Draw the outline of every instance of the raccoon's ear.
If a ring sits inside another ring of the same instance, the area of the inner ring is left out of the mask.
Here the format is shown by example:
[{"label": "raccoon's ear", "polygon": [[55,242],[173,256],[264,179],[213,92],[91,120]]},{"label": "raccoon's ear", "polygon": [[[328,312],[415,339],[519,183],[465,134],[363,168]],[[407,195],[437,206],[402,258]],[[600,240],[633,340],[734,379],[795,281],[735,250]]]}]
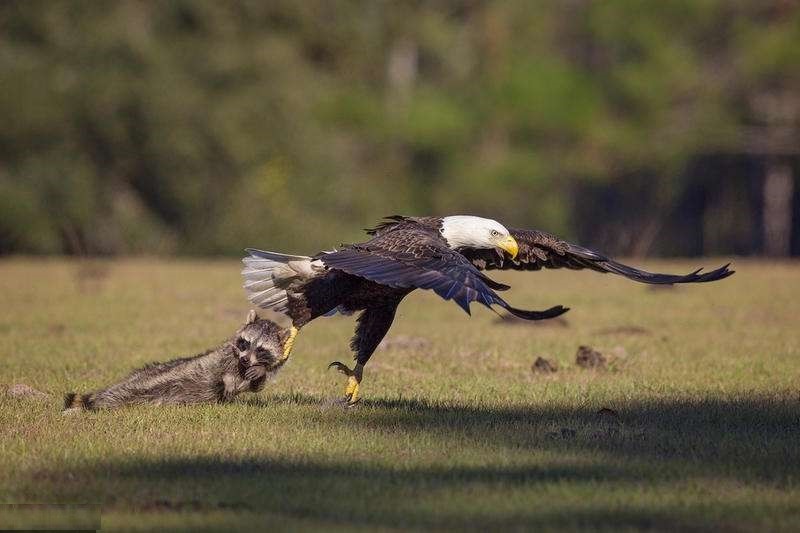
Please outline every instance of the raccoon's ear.
[{"label": "raccoon's ear", "polygon": [[251,309],[248,314],[246,320],[246,324],[253,324],[258,318],[256,311]]}]

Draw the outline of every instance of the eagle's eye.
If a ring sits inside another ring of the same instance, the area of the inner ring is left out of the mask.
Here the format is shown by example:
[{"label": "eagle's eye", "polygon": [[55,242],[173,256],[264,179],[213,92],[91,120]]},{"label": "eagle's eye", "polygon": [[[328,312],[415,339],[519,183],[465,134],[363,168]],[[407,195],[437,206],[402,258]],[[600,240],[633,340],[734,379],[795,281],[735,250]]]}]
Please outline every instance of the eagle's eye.
[{"label": "eagle's eye", "polygon": [[493,237],[497,237],[501,234],[496,230],[492,230],[491,232],[491,236]]},{"label": "eagle's eye", "polygon": [[241,337],[237,339],[236,344],[236,348],[240,351],[246,351],[250,346],[250,342],[245,339]]}]

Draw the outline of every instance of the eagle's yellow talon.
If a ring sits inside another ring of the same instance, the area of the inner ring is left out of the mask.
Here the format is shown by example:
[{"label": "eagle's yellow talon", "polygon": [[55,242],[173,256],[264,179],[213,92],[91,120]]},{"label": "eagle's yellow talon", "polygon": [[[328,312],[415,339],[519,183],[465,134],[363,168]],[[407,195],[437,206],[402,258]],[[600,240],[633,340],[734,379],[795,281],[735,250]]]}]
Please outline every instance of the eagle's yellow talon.
[{"label": "eagle's yellow talon", "polygon": [[359,399],[358,392],[359,394],[359,383],[355,376],[350,376],[345,390],[345,395],[350,405],[355,404]]},{"label": "eagle's yellow talon", "polygon": [[360,383],[363,372],[363,366],[358,364],[352,370],[341,362],[335,361],[330,364],[328,368],[334,368],[349,378],[345,389],[345,399],[350,407],[360,401],[359,392]]}]

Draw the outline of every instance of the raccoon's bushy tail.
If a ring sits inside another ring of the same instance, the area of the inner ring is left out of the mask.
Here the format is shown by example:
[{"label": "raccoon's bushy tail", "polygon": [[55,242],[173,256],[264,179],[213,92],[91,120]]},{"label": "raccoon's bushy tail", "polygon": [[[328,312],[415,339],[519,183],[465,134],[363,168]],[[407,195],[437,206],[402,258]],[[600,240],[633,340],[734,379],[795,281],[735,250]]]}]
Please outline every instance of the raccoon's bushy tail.
[{"label": "raccoon's bushy tail", "polygon": [[95,410],[94,398],[94,394],[80,394],[73,392],[65,394],[64,402],[64,406],[63,410],[75,409],[84,410]]},{"label": "raccoon's bushy tail", "polygon": [[301,283],[317,275],[324,267],[319,261],[315,261],[310,257],[284,254],[248,248],[245,252],[249,254],[243,258],[244,268],[242,272],[244,284],[248,299],[257,307],[283,313],[288,313],[288,300],[287,289],[293,285]]}]

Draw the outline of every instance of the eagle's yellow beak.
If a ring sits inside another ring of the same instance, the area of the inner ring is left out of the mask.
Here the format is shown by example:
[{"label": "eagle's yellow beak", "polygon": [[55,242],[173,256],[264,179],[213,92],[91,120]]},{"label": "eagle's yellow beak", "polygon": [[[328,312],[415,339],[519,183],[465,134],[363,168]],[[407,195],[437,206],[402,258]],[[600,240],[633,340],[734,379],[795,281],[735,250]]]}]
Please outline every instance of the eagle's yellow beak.
[{"label": "eagle's yellow beak", "polygon": [[515,259],[518,253],[519,249],[517,241],[510,235],[504,239],[497,244],[498,247],[507,252],[511,255],[512,259]]}]

